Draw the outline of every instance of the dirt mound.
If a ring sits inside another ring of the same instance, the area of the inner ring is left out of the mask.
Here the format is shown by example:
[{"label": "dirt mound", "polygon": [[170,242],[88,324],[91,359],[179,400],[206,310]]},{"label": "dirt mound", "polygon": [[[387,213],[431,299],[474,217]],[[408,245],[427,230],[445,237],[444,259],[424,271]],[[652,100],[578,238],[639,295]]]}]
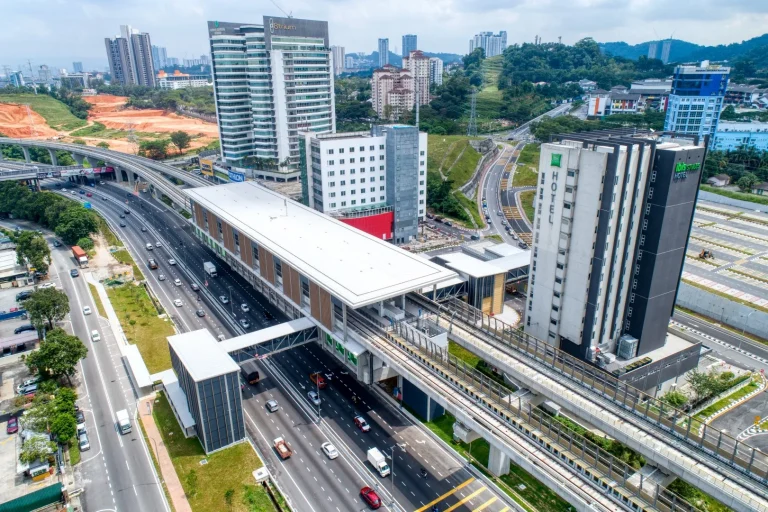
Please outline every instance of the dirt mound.
[{"label": "dirt mound", "polygon": [[90,116],[93,116],[100,113],[119,111],[124,106],[128,99],[127,97],[123,97],[110,95],[99,95],[95,96],[90,96],[82,98],[93,106],[89,112]]},{"label": "dirt mound", "polygon": [[47,137],[58,135],[59,132],[49,127],[45,120],[42,116],[26,106],[17,104],[0,103],[0,133],[10,137],[20,138]]}]

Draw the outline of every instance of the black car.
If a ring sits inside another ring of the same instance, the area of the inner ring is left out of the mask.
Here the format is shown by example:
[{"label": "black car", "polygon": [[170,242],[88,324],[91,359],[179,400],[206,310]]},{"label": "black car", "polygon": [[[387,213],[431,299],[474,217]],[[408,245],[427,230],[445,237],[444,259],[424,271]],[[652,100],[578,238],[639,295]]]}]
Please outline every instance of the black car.
[{"label": "black car", "polygon": [[124,209],[124,213],[127,215],[131,213],[130,210],[126,209]]},{"label": "black car", "polygon": [[198,310],[196,310],[196,315],[199,317],[204,317],[205,315],[205,314],[204,310],[200,309]]},{"label": "black car", "polygon": [[120,222],[120,227],[126,227],[126,224],[124,222]]},{"label": "black car", "polygon": [[19,334],[23,332],[32,331],[36,330],[34,326],[31,324],[27,324],[29,325],[23,325],[18,327],[14,330],[14,334]]},{"label": "black car", "polygon": [[55,239],[54,238],[53,243],[54,247],[60,247],[62,244],[59,240]]},{"label": "black car", "polygon": [[79,276],[79,272],[78,269],[71,269],[70,273],[71,277],[77,277]]},{"label": "black car", "polygon": [[22,291],[24,292],[19,292],[16,296],[16,300],[20,302],[20,301],[24,301],[30,297],[32,292],[30,291]]},{"label": "black car", "polygon": [[119,218],[124,219],[125,219],[125,215],[124,214],[120,214],[119,217]]}]

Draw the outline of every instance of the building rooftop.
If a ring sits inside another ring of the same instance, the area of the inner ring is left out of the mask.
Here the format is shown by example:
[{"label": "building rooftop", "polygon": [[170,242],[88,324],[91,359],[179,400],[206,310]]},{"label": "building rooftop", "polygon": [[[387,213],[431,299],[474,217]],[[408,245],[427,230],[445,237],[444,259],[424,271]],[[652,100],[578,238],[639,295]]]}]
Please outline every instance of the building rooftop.
[{"label": "building rooftop", "polygon": [[482,260],[461,252],[442,254],[436,257],[446,262],[447,266],[459,272],[476,278],[480,277],[484,277],[507,272],[492,263],[494,261],[488,262]]},{"label": "building rooftop", "polygon": [[192,378],[197,382],[240,370],[238,365],[220,346],[217,339],[206,329],[202,329],[168,337],[168,342],[175,352]]},{"label": "building rooftop", "polygon": [[350,307],[357,308],[443,281],[456,275],[452,271],[369,235],[352,226],[346,224],[264,188],[253,182],[245,182],[183,190],[191,199],[328,291]]}]

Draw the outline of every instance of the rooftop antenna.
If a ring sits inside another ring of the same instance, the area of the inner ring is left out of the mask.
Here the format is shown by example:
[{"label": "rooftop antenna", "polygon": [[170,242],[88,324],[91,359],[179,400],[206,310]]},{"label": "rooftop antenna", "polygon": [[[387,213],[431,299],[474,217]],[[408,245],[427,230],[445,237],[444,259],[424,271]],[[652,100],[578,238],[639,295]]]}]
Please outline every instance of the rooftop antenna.
[{"label": "rooftop antenna", "polygon": [[292,10],[291,12],[286,12],[275,0],[271,0],[272,3],[288,18],[293,18],[292,14]]}]

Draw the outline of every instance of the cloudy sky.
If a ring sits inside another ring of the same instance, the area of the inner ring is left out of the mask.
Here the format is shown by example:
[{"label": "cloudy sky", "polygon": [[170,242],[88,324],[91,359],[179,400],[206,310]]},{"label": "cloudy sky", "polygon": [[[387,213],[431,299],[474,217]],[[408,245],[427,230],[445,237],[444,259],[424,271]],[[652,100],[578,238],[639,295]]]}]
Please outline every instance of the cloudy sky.
[{"label": "cloudy sky", "polygon": [[[274,0],[285,10],[293,13],[293,17],[329,21],[331,43],[344,46],[347,51],[374,51],[378,37],[389,37],[391,51],[400,47],[403,33],[418,34],[419,49],[435,52],[467,53],[468,39],[476,32],[507,30],[509,43],[532,41],[536,34],[551,42],[561,36],[568,45],[587,35],[604,42],[620,40],[636,43],[669,36],[702,44],[725,44],[755,37],[768,31],[768,0],[389,0]],[[122,23],[150,33],[153,44],[167,47],[169,56],[193,58],[207,52],[206,21],[260,22],[263,15],[280,16],[280,10],[269,0],[0,0],[3,24],[0,33],[0,66],[8,65],[15,69],[31,60],[33,67],[45,63],[55,68],[70,67],[73,60],[83,61],[88,68],[104,68],[107,64],[103,39],[118,33]]]}]

